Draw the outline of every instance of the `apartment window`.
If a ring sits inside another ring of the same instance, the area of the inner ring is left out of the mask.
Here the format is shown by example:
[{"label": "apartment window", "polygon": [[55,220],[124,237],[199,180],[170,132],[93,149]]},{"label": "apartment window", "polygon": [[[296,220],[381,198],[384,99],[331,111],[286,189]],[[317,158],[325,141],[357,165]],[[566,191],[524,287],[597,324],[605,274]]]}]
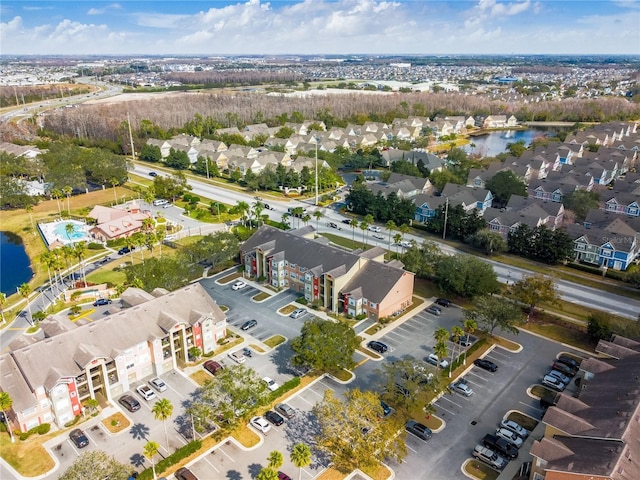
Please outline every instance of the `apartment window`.
[{"label": "apartment window", "polygon": [[613,252],[610,250],[606,249],[602,249],[601,254],[602,256],[607,257],[611,257],[613,256]]},{"label": "apartment window", "polygon": [[367,305],[368,303],[367,299],[363,299],[362,303],[364,304],[362,305]]},{"label": "apartment window", "polygon": [[586,247],[585,244],[577,244],[576,247],[577,251],[578,250],[584,251]]},{"label": "apartment window", "polygon": [[75,391],[71,391],[70,393],[70,397],[72,398],[76,397],[76,393]]},{"label": "apartment window", "polygon": [[135,367],[135,363],[130,363],[126,365],[126,369],[130,369]]},{"label": "apartment window", "polygon": [[372,302],[369,305],[371,309],[375,309],[377,308],[377,304]]},{"label": "apartment window", "polygon": [[628,214],[633,216],[637,216],[638,214],[638,208],[636,207],[632,207],[628,209]]},{"label": "apartment window", "polygon": [[290,268],[294,269],[296,268],[296,264],[292,263],[290,264]]},{"label": "apartment window", "polygon": [[606,210],[611,211],[615,211],[616,209],[616,205],[613,203],[608,203],[606,206]]},{"label": "apartment window", "polygon": [[300,267],[299,270],[302,273],[304,273],[308,270],[304,267]]},{"label": "apartment window", "polygon": [[297,279],[297,275],[295,273],[291,273],[290,276],[292,279]]},{"label": "apartment window", "polygon": [[[286,262],[285,260],[284,265],[287,266],[289,265],[287,260]],[[293,269],[293,264],[292,267]]]}]

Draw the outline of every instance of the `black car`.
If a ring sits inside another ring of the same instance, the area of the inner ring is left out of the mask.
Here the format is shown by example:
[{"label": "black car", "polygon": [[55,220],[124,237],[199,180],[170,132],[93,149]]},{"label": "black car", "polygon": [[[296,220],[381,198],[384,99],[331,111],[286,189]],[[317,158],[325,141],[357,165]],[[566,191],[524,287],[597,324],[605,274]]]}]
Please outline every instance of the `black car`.
[{"label": "black car", "polygon": [[182,467],[175,472],[174,475],[177,480],[198,480],[196,476],[187,468],[186,467]]},{"label": "black car", "polygon": [[380,401],[380,404],[383,412],[383,416],[386,417],[392,413],[392,411],[390,407],[383,401]]},{"label": "black car", "polygon": [[264,415],[265,418],[271,423],[277,426],[283,425],[284,421],[284,420],[282,416],[277,413],[273,411],[269,410]]},{"label": "black car", "polygon": [[124,395],[118,400],[121,405],[131,412],[134,412],[140,409],[140,404],[133,396],[129,395]]},{"label": "black car", "polygon": [[351,224],[351,220],[349,219],[345,219],[341,221],[343,222],[341,223],[347,224]]},{"label": "black car", "polygon": [[510,459],[515,459],[518,455],[518,449],[512,444],[503,438],[490,434],[486,434],[482,441],[483,445]]},{"label": "black car", "polygon": [[405,425],[405,428],[407,432],[411,433],[421,439],[425,441],[429,440],[432,434],[432,432],[429,428],[424,425],[413,420],[409,420]]},{"label": "black car", "polygon": [[158,174],[154,171],[150,171],[152,172],[149,172],[149,176],[154,177],[158,176],[156,175]]},{"label": "black car", "polygon": [[494,363],[488,360],[484,359],[478,359],[474,361],[474,365],[491,372],[496,372],[498,368],[498,366]]},{"label": "black car", "polygon": [[83,448],[89,445],[89,441],[87,437],[81,429],[73,429],[69,434],[70,439],[74,443],[77,448]]},{"label": "black car", "polygon": [[385,344],[381,342],[377,341],[370,341],[367,345],[367,347],[381,354],[386,353],[388,350],[388,346]]},{"label": "black car", "polygon": [[471,346],[475,340],[475,338],[470,336],[471,335],[465,335],[461,336],[456,339],[454,335],[450,336],[450,341],[458,344],[465,348]]},{"label": "black car", "polygon": [[241,327],[241,330],[245,331],[256,326],[257,326],[257,320],[254,319],[246,321]]},{"label": "black car", "polygon": [[580,363],[573,358],[565,355],[560,355],[562,356],[558,357],[557,362],[563,363],[563,364],[567,365],[576,371],[580,369]]},{"label": "black car", "polygon": [[118,252],[119,255],[124,255],[129,253],[134,249],[124,246],[126,247],[121,248]]},{"label": "black car", "polygon": [[93,304],[94,307],[108,305],[112,303],[112,300],[110,299],[99,298],[101,299],[97,299]]},{"label": "black car", "polygon": [[448,307],[451,305],[451,301],[445,298],[439,298],[434,302],[437,304],[444,307]]},{"label": "black car", "polygon": [[556,370],[570,377],[574,377],[576,375],[577,371],[566,364],[558,362],[554,362],[552,365],[552,369]]}]

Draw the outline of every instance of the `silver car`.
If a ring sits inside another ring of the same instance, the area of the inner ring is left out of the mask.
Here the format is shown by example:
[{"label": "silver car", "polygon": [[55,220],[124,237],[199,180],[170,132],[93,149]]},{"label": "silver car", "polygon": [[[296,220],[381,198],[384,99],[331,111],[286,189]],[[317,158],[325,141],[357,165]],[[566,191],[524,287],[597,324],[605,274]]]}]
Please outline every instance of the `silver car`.
[{"label": "silver car", "polygon": [[153,388],[159,392],[163,392],[167,390],[167,388],[168,388],[166,384],[161,378],[157,377],[149,381],[149,383]]}]

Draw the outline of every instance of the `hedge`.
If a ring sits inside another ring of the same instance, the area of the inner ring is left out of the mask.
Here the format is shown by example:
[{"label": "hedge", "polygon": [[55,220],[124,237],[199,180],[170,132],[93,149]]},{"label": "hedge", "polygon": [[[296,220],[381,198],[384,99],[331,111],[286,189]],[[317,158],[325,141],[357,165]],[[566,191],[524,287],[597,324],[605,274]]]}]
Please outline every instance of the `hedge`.
[{"label": "hedge", "polygon": [[[183,447],[177,450],[156,464],[155,468],[157,476],[182,460],[197,452],[202,446],[201,440],[194,440]],[[153,480],[153,472],[152,468],[147,468],[138,476],[138,480]]]}]

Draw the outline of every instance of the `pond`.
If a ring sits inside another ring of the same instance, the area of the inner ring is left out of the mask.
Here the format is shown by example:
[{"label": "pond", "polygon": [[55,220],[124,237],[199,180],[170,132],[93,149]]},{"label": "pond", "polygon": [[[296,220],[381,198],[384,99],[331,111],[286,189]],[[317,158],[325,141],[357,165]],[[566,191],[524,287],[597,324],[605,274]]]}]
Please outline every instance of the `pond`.
[{"label": "pond", "polygon": [[491,132],[485,135],[470,137],[471,143],[462,147],[464,151],[470,154],[479,154],[484,157],[495,156],[506,151],[508,144],[523,141],[525,146],[529,146],[533,139],[542,136],[553,136],[555,132],[549,130],[530,129],[526,130],[511,130]]},{"label": "pond", "polygon": [[10,232],[0,232],[0,291],[4,293],[8,296],[16,292],[17,287],[31,279],[33,275],[29,258],[26,253],[20,237]]}]

